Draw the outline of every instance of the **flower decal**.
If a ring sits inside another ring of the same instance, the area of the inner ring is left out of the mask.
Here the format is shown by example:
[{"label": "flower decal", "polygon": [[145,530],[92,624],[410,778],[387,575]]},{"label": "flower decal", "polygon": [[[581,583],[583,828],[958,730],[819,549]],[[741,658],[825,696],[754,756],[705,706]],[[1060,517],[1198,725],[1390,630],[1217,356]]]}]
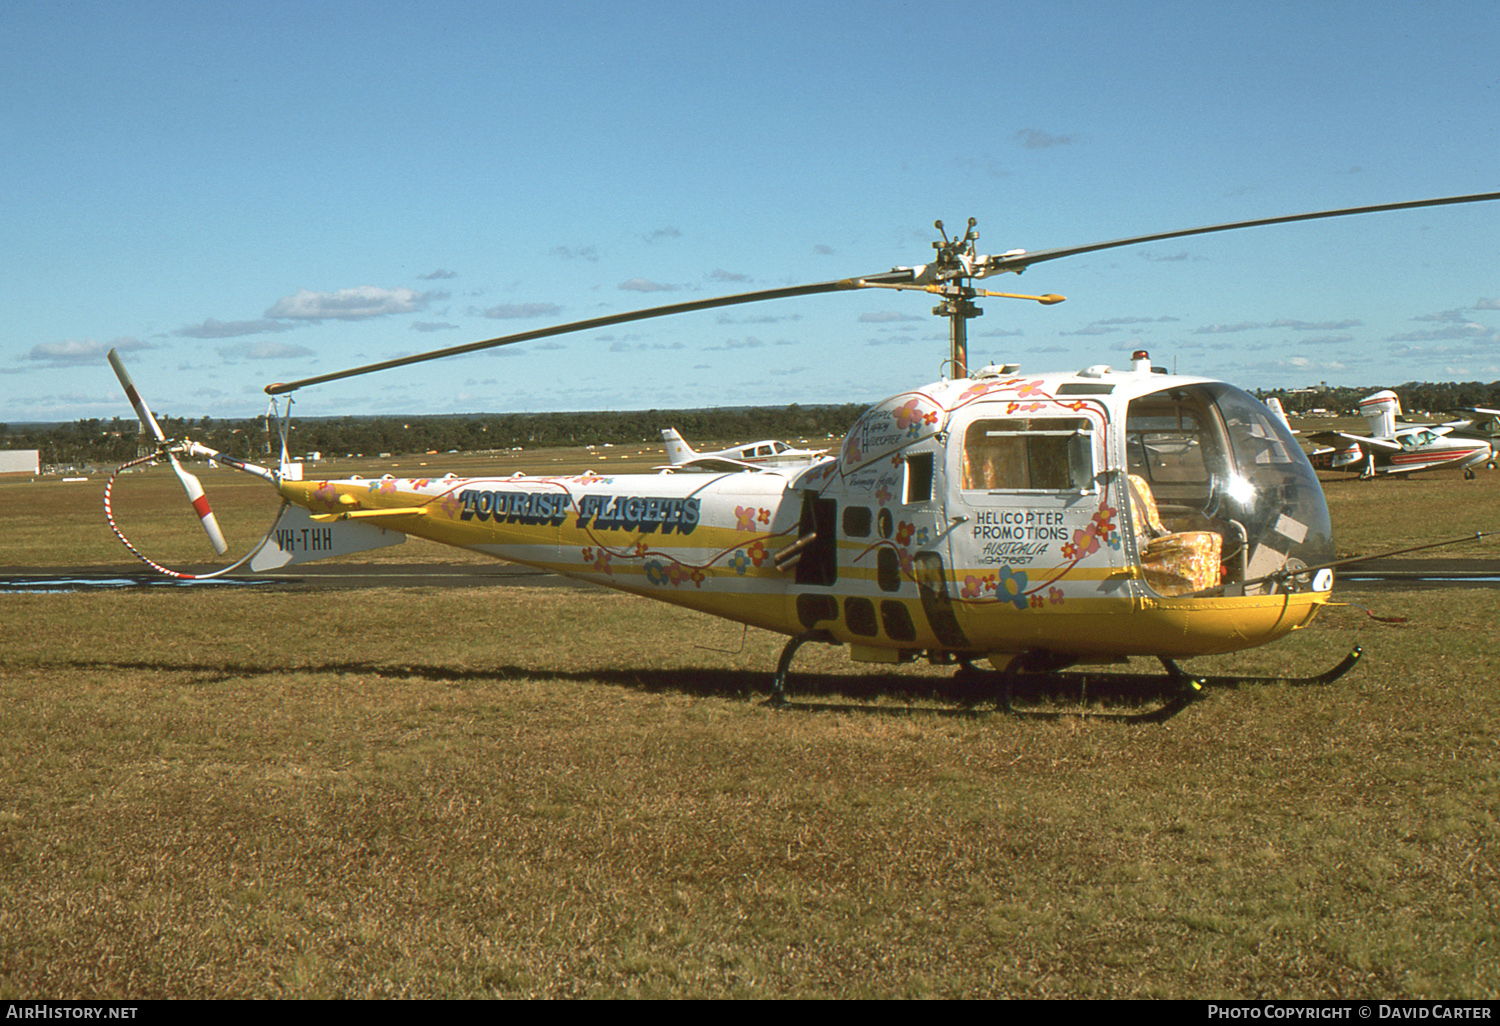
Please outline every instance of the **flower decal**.
[{"label": "flower decal", "polygon": [[1083,530],[1075,531],[1071,544],[1076,558],[1081,558],[1099,550],[1099,540],[1092,524],[1090,527]]},{"label": "flower decal", "polygon": [[661,586],[666,584],[668,579],[665,566],[660,560],[649,560],[645,566],[645,571],[648,582],[654,586]]},{"label": "flower decal", "polygon": [[1014,378],[996,382],[987,382],[972,386],[959,395],[957,402],[961,404],[992,391],[1008,388],[1013,386],[1020,380]]},{"label": "flower decal", "polygon": [[1060,549],[1063,558],[1072,561],[1077,561],[1099,550],[1101,541],[1116,550],[1121,546],[1115,518],[1117,511],[1115,507],[1101,506],[1086,527],[1074,532],[1072,540],[1063,544]]},{"label": "flower decal", "polygon": [[1053,604],[1058,605],[1063,604],[1064,600],[1064,594],[1061,589],[1055,587],[1049,588],[1048,601]]},{"label": "flower decal", "polygon": [[1025,593],[1028,580],[1027,574],[1023,571],[1013,571],[1010,566],[1000,568],[996,589],[997,598],[1011,603],[1019,610],[1025,611],[1028,607],[1028,599]]},{"label": "flower decal", "polygon": [[994,574],[981,576],[968,575],[960,592],[961,597],[967,599],[975,599],[982,598],[985,592],[994,590],[996,585]]},{"label": "flower decal", "polygon": [[846,440],[842,454],[842,461],[853,466],[859,464],[863,458],[863,451],[857,429],[851,431]]},{"label": "flower decal", "polygon": [[734,552],[729,561],[729,565],[739,576],[744,576],[751,565],[750,559],[745,550],[741,549]]},{"label": "flower decal", "polygon": [[922,419],[923,412],[920,408],[920,399],[913,398],[893,411],[898,430],[913,430],[920,426]]},{"label": "flower decal", "polygon": [[769,554],[763,542],[758,540],[745,550],[745,553],[755,567],[760,567],[768,557]]},{"label": "flower decal", "polygon": [[898,546],[905,546],[909,544],[915,532],[915,525],[905,522],[900,522],[896,533],[895,540]]},{"label": "flower decal", "polygon": [[756,511],[755,507],[735,506],[736,530],[753,532],[755,529]]}]

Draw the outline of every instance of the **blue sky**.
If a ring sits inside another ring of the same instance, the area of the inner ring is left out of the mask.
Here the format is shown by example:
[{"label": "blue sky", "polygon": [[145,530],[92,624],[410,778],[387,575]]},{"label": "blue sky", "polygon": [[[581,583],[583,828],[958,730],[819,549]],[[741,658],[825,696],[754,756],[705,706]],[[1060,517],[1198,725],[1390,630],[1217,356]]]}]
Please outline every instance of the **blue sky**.
[{"label": "blue sky", "polygon": [[[785,3],[69,3],[10,0],[0,7],[0,423],[131,415],[103,356],[116,345],[157,411],[178,416],[248,417],[265,411],[264,384],[635,307],[870,273],[929,259],[933,220],[979,219],[980,251],[1036,250],[1190,226],[1352,205],[1500,190],[1500,3],[1481,2]],[[1054,308],[992,298],[971,327],[971,355],[1040,370],[1127,363],[1130,349],[1149,348],[1158,363],[1255,387],[1500,379],[1500,202],[1227,233],[1070,258],[986,282],[991,289],[1068,295]],[[922,294],[873,291],[796,299],[642,322],[303,389],[296,405],[302,415],[480,412],[869,401],[939,377],[947,330]]]}]

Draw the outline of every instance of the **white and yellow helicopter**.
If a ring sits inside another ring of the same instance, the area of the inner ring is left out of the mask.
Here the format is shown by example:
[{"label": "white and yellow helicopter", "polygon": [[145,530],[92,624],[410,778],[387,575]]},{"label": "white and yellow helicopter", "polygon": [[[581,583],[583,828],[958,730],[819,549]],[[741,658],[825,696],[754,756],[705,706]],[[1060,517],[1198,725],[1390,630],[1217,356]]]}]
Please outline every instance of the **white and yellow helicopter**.
[{"label": "white and yellow helicopter", "polygon": [[[975,694],[1010,708],[1011,687],[1034,680],[1066,682],[1068,666],[1155,657],[1165,674],[1110,676],[1166,695],[1163,707],[1135,718],[1166,718],[1210,685],[1244,680],[1190,676],[1175,660],[1260,646],[1307,625],[1330,597],[1336,555],[1327,507],[1313,469],[1282,419],[1243,389],[1209,378],[1165,373],[1139,351],[1126,364],[1039,374],[1013,365],[967,366],[966,325],[978,297],[1023,298],[1051,305],[1064,297],[987,292],[972,281],[1070,255],[1197,234],[1354,214],[1500,199],[1487,193],[1244,221],[1031,253],[978,254],[973,219],[962,237],[941,236],[933,263],[861,277],[673,304],[529,331],[266,387],[273,397],[327,381],[621,322],[786,297],[871,288],[924,291],[940,297],[935,312],[950,319],[951,376],[877,402],[860,417],[835,455],[800,464],[703,472],[486,478],[302,480],[284,457],[279,470],[256,466],[191,441],[166,439],[114,353],[110,358],[157,450],[139,461],[170,460],[212,537],[218,532],[197,481],[177,464],[181,458],[206,458],[264,479],[286,501],[278,523],[246,561],[255,570],[371,548],[413,535],[697,610],[788,636],[771,688],[773,703],[785,704],[792,655],[809,640],[843,645],[855,661],[961,663]],[[1301,682],[1331,682],[1355,664],[1358,648],[1331,670]]]}]

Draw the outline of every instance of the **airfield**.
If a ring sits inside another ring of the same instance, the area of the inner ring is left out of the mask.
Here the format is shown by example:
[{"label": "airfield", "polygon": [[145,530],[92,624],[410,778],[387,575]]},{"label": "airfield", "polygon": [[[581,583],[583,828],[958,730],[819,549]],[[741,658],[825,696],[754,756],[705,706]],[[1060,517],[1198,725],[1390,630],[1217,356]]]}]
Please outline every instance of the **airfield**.
[{"label": "airfield", "polygon": [[[301,568],[267,584],[160,585],[107,531],[93,481],[0,481],[1,576],[106,583],[0,592],[0,695],[6,708],[0,752],[0,998],[425,997],[1067,997],[1500,998],[1500,768],[1497,752],[1497,639],[1494,546],[1467,544],[1399,556],[1349,571],[1315,624],[1273,646],[1188,663],[1193,672],[1288,676],[1319,671],[1363,645],[1362,665],[1330,687],[1265,686],[1217,692],[1163,725],[930,713],[961,711],[948,667],[907,666],[875,676],[823,645],[798,655],[797,687],[844,712],[773,712],[763,704],[782,639],[663,605],[568,583],[419,541]],[[1382,552],[1496,528],[1500,471],[1473,480],[1446,471],[1404,480],[1324,479],[1341,557]],[[664,461],[658,448],[328,460],[308,477],[645,471]],[[116,515],[134,543],[168,566],[204,566],[206,546],[167,471],[121,479]],[[277,503],[266,487],[225,471],[202,474],[231,541],[247,547],[267,528]]]}]

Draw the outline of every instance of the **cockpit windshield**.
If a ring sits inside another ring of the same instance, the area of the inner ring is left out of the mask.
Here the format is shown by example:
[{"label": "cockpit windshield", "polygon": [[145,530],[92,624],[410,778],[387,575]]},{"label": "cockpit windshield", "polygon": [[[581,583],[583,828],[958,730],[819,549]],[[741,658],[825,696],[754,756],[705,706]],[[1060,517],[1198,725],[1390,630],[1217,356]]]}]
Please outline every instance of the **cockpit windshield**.
[{"label": "cockpit windshield", "polygon": [[1304,577],[1285,583],[1260,580],[1288,566],[1316,566],[1334,558],[1331,527],[1321,487],[1296,440],[1275,414],[1248,393],[1220,382],[1173,387],[1132,400],[1126,418],[1126,447],[1133,518],[1146,579],[1160,593],[1174,596],[1224,587],[1223,594],[1257,594],[1285,588],[1311,586]]}]

